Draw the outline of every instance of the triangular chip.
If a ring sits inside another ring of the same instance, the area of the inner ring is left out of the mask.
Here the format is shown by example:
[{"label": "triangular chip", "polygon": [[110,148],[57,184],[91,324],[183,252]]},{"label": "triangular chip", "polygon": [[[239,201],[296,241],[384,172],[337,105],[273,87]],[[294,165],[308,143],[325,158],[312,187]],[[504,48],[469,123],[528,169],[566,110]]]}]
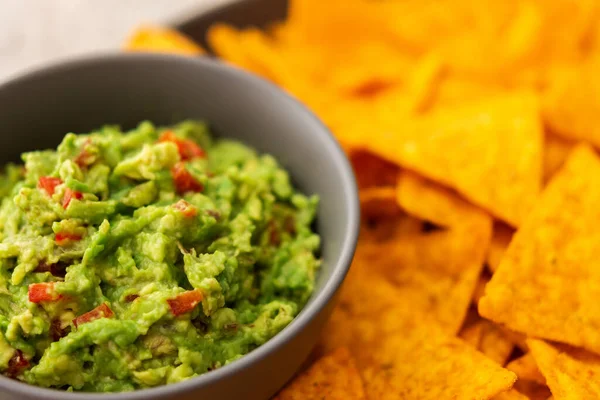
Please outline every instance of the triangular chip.
[{"label": "triangular chip", "polygon": [[480,230],[489,225],[491,219],[486,213],[459,197],[456,193],[414,173],[406,171],[401,171],[398,176],[397,185],[397,203],[410,214],[422,219],[441,226],[457,229],[471,229],[475,224]]},{"label": "triangular chip", "polygon": [[598,378],[600,374],[600,357],[584,350],[562,345],[554,345],[541,340],[529,339],[528,344],[534,357],[551,390],[555,400],[567,400],[600,399],[600,382]]},{"label": "triangular chip", "polygon": [[528,335],[562,342],[586,348],[600,354],[600,304],[598,300],[600,296],[600,230],[597,222],[600,218],[600,160],[590,147],[582,145],[574,149],[564,166],[546,188],[530,217],[515,235],[498,269],[487,286],[485,296],[479,301],[479,311],[481,315]]},{"label": "triangular chip", "polygon": [[524,93],[501,97],[432,113],[418,120],[405,122],[402,118],[391,119],[374,125],[371,134],[365,135],[365,146],[373,152],[390,161],[415,171],[431,179],[455,189],[471,201],[487,210],[497,217],[517,227],[529,212],[538,195],[542,180],[542,160],[543,134],[536,101],[533,96]]},{"label": "triangular chip", "polygon": [[514,375],[458,339],[445,335],[427,315],[418,313],[404,297],[402,290],[382,280],[376,276],[366,280],[356,276],[351,286],[344,287],[344,294],[322,336],[321,345],[325,347],[345,345],[353,349],[369,398],[385,400],[390,399],[419,399],[423,400],[447,398],[464,399],[487,399],[511,387],[515,379]]},{"label": "triangular chip", "polygon": [[315,362],[308,370],[304,371],[275,396],[274,400],[320,400],[324,399],[333,400],[366,400],[363,384],[353,358],[347,348],[340,348],[332,353],[323,357]]},{"label": "triangular chip", "polygon": [[548,182],[564,163],[570,152],[574,146],[574,142],[552,134],[546,134],[544,146],[544,182]]}]

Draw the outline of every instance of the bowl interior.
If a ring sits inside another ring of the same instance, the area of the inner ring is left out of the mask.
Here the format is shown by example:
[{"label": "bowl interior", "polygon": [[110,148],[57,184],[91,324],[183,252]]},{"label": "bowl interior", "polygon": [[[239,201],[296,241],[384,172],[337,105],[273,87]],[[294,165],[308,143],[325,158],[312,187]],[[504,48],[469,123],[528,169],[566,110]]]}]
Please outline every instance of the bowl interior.
[{"label": "bowl interior", "polygon": [[315,312],[329,300],[344,277],[354,251],[358,228],[358,208],[355,184],[351,169],[342,151],[323,125],[303,106],[263,80],[236,69],[208,59],[145,54],[109,55],[75,61],[38,71],[0,86],[0,126],[4,130],[0,136],[0,163],[18,160],[19,154],[25,151],[55,147],[66,132],[86,132],[106,124],[118,124],[125,128],[134,127],[139,121],[147,119],[159,124],[170,124],[190,117],[208,121],[216,134],[241,140],[263,152],[271,153],[289,170],[296,186],[306,194],[319,194],[321,198],[316,227],[322,236],[322,255],[324,262],[318,278],[315,293],[299,317],[290,327],[312,308]]}]

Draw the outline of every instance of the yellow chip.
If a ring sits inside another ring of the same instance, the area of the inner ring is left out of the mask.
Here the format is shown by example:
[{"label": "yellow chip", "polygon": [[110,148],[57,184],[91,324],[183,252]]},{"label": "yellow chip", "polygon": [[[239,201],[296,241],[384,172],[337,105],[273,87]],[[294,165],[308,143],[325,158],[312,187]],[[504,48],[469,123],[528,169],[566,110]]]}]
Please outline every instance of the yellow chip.
[{"label": "yellow chip", "polygon": [[371,187],[360,191],[359,196],[361,207],[361,217],[368,221],[372,221],[380,219],[391,218],[400,214],[401,210],[396,203],[395,198],[395,193],[396,191],[394,187]]},{"label": "yellow chip", "polygon": [[485,287],[489,281],[491,276],[487,275],[485,270],[484,270],[478,280],[473,296],[473,302],[476,306],[477,305],[479,301],[483,296],[485,292]]},{"label": "yellow chip", "polygon": [[519,380],[523,380],[532,381],[542,385],[546,385],[546,379],[541,373],[533,356],[531,352],[528,352],[522,356],[518,358],[513,360],[506,365],[506,368],[514,372],[517,376]]},{"label": "yellow chip", "polygon": [[546,385],[542,385],[538,383],[532,381],[522,380],[517,380],[514,386],[514,389],[523,394],[530,400],[547,400],[552,394],[550,390]]},{"label": "yellow chip", "polygon": [[463,340],[500,365],[504,365],[508,359],[514,347],[512,341],[506,337],[501,329],[489,321],[481,319],[467,326],[462,329],[459,335]]},{"label": "yellow chip", "polygon": [[502,258],[512,239],[514,233],[514,229],[502,223],[497,222],[494,226],[493,234],[486,258],[487,265],[492,272],[495,272],[499,266]]},{"label": "yellow chip", "polygon": [[498,269],[487,286],[485,296],[479,301],[479,311],[481,315],[531,336],[549,339],[584,347],[595,352],[600,352],[600,308],[597,301],[600,296],[600,269],[598,265],[600,258],[600,231],[596,222],[600,219],[600,160],[590,147],[582,145],[574,149],[564,166],[549,184],[528,219],[515,235]]},{"label": "yellow chip", "polygon": [[409,213],[417,217],[445,227],[467,227],[464,229],[471,229],[471,225],[487,226],[491,220],[486,213],[462,199],[450,190],[408,171],[403,171],[398,175],[397,186],[397,200],[399,205]]},{"label": "yellow chip", "polygon": [[531,209],[539,193],[542,180],[542,157],[543,135],[537,109],[537,103],[533,97],[525,94],[509,96],[429,114],[417,120],[407,122],[400,120],[372,128],[372,134],[365,138],[365,147],[382,157],[455,189],[471,201],[512,225],[518,226]]},{"label": "yellow chip", "polygon": [[583,350],[561,345],[554,345],[541,340],[529,339],[528,343],[532,353],[556,400],[567,400],[596,399],[600,398],[600,383],[597,379],[600,374],[600,357]]},{"label": "yellow chip", "polygon": [[308,370],[304,371],[275,396],[273,400],[320,400],[324,399],[337,400],[366,400],[363,384],[353,358],[347,348],[342,347],[330,354],[316,361]]},{"label": "yellow chip", "polygon": [[181,33],[172,29],[156,26],[147,25],[137,29],[127,41],[124,47],[128,51],[153,52],[161,52],[188,55],[198,55],[206,53],[199,45]]}]

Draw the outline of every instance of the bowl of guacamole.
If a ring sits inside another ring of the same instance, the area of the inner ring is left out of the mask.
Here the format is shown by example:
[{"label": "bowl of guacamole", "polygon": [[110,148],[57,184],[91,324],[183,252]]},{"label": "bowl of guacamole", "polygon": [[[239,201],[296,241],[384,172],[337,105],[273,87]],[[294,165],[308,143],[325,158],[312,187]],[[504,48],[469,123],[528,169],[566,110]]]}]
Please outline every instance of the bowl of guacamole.
[{"label": "bowl of guacamole", "polygon": [[58,398],[89,399],[100,398],[268,398],[291,377],[310,351],[330,311],[336,293],[349,266],[357,237],[358,209],[354,179],[344,154],[321,123],[300,104],[263,80],[214,61],[147,54],[104,56],[79,60],[35,72],[0,86],[0,124],[9,134],[0,135],[0,159],[6,164],[0,177],[0,389],[9,399]]}]

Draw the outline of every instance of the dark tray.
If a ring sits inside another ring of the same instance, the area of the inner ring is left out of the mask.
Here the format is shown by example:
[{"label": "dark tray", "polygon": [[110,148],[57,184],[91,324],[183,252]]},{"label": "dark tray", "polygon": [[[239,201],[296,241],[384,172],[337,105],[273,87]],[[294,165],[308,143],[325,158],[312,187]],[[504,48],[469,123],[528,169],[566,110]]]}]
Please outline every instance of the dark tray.
[{"label": "dark tray", "polygon": [[227,23],[239,28],[249,27],[252,26],[262,28],[274,22],[283,20],[287,14],[288,1],[284,0],[239,0],[229,4],[180,22],[175,27],[202,45],[210,51],[210,47],[205,39],[206,33],[211,25],[218,22]]}]

